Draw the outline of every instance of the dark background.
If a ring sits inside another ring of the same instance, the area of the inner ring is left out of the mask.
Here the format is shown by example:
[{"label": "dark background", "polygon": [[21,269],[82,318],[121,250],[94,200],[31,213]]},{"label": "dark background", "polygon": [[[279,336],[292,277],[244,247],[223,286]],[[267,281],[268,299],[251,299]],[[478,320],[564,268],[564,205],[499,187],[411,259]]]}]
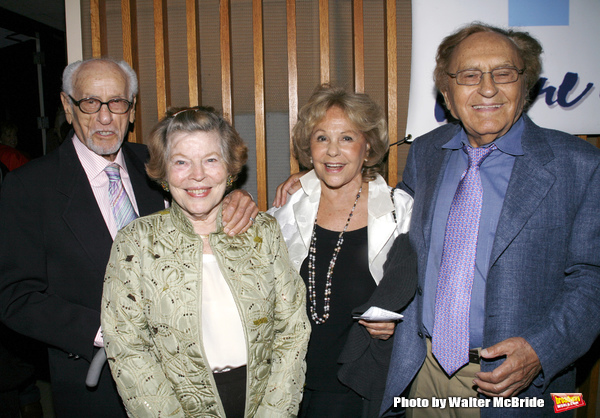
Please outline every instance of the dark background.
[{"label": "dark background", "polygon": [[31,0],[2,0],[0,10],[0,121],[11,121],[18,126],[19,149],[31,158],[43,156],[43,131],[45,127],[47,152],[56,147],[59,141],[53,130],[57,111],[61,108],[60,97],[62,71],[67,63],[64,10],[64,1],[58,0],[35,1]]}]

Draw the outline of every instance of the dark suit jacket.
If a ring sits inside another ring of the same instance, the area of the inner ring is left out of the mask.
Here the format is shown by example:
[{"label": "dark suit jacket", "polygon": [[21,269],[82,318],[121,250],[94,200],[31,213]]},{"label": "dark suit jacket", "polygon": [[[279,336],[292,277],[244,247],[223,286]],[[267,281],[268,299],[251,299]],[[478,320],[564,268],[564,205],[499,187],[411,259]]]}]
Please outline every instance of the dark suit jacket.
[{"label": "dark suit jacket", "polygon": [[[525,128],[522,138],[523,156],[516,157],[499,221],[492,250],[486,286],[483,348],[488,347],[511,337],[524,337],[531,345],[541,361],[542,372],[520,397],[542,397],[546,404],[544,409],[481,409],[482,416],[554,416],[550,392],[572,392],[575,388],[573,362],[586,352],[599,333],[600,325],[600,150],[579,139],[564,133],[540,128],[525,115]],[[426,351],[422,325],[422,290],[430,243],[432,219],[439,189],[449,157],[449,151],[440,148],[461,129],[456,125],[445,125],[417,139],[411,147],[401,186],[415,198],[409,236],[418,256],[419,283],[415,300],[406,308],[404,321],[398,325],[382,410],[386,410],[392,405],[394,396],[399,396],[405,391],[423,363]],[[504,360],[481,363],[482,371],[491,371]]]},{"label": "dark suit jacket", "polygon": [[[337,361],[342,364],[338,372],[338,379],[344,384],[369,401],[369,411],[363,411],[363,416],[378,416],[378,412],[381,405],[393,344],[393,336],[385,341],[372,338],[364,326],[359,325],[357,320],[352,326],[342,352]],[[388,310],[397,312],[403,309],[414,296],[417,283],[417,258],[408,238],[408,234],[401,234],[395,240],[388,254],[384,267],[384,274],[379,284],[367,302],[353,310],[352,315],[360,315],[373,306]]]},{"label": "dark suit jacket", "polygon": [[[93,344],[100,322],[100,307],[104,273],[109,256],[112,240],[83,169],[76,154],[72,141],[68,138],[58,150],[10,173],[3,184],[0,202],[0,234],[3,238],[0,244],[0,319],[14,330],[49,345],[49,360],[55,409],[59,417],[114,417],[125,415],[107,367],[103,372],[100,383],[93,392],[84,386],[87,369],[95,351]],[[163,194],[145,175],[144,164],[147,158],[147,151],[144,145],[124,143],[122,149],[140,213],[146,215],[164,208]]]}]

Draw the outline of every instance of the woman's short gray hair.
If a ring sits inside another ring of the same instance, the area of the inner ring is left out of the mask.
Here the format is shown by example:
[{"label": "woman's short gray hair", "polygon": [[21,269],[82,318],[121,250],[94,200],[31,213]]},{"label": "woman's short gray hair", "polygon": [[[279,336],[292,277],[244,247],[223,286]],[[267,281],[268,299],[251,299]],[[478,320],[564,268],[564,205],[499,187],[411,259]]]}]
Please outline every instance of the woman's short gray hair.
[{"label": "woman's short gray hair", "polygon": [[248,150],[246,145],[236,130],[211,107],[196,107],[192,108],[172,108],[167,111],[167,115],[155,125],[146,143],[151,157],[145,167],[148,176],[159,183],[166,180],[167,174],[167,165],[170,152],[170,141],[176,132],[217,132],[220,142],[221,153],[227,168],[228,174],[235,178],[241,171],[247,160]]}]

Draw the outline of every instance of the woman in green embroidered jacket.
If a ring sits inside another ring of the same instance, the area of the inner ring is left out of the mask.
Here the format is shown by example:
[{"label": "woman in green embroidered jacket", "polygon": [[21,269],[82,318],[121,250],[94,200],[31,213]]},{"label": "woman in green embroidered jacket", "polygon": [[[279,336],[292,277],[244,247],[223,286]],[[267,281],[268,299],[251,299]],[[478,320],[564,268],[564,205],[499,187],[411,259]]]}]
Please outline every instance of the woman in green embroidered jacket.
[{"label": "woman in green embroidered jacket", "polygon": [[106,274],[102,307],[102,325],[107,353],[112,373],[129,415],[137,417],[170,416],[251,417],[255,416],[284,417],[296,415],[301,397],[305,370],[304,358],[310,330],[305,307],[305,288],[301,278],[290,264],[286,246],[276,220],[260,212],[248,232],[232,237],[224,233],[221,218],[221,203],[226,190],[246,162],[247,148],[235,130],[210,108],[194,108],[172,111],[155,127],[149,139],[150,160],[147,166],[149,176],[161,183],[174,199],[171,208],[136,220],[120,231],[115,240]]}]

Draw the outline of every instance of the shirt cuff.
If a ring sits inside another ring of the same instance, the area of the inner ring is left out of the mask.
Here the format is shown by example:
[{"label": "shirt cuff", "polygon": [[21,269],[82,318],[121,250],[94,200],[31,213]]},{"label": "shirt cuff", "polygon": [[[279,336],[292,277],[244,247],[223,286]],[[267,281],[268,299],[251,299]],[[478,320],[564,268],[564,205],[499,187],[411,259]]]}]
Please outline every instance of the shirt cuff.
[{"label": "shirt cuff", "polygon": [[102,330],[100,326],[99,328],[94,341],[94,346],[97,347],[104,347],[104,343],[102,334]]}]

